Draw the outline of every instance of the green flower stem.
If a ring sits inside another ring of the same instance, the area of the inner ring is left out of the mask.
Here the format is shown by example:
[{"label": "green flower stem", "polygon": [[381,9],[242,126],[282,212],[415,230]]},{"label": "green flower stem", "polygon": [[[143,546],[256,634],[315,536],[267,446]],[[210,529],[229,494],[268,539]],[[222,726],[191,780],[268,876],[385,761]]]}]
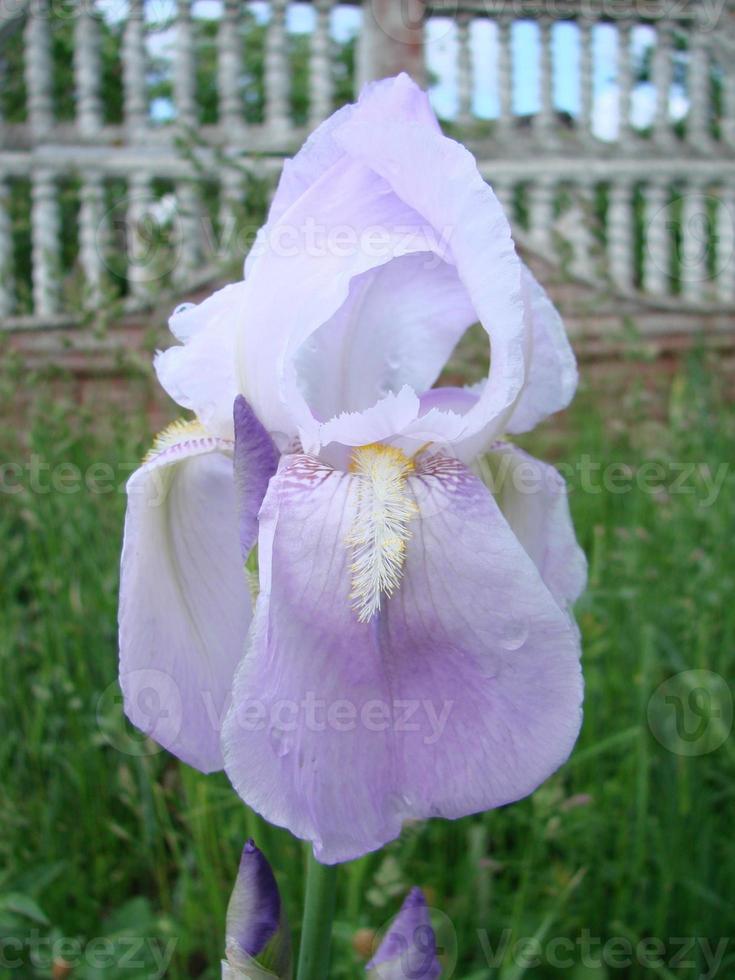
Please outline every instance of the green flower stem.
[{"label": "green flower stem", "polygon": [[297,980],[327,980],[328,974],[332,927],[334,912],[337,869],[337,865],[323,865],[316,861],[309,847],[305,902],[298,965]]}]

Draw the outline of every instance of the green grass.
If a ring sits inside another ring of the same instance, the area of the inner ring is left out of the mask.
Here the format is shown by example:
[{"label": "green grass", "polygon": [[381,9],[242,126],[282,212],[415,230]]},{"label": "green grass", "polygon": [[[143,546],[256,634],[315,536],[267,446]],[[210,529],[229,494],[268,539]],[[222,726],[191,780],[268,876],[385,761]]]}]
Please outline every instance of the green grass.
[{"label": "green grass", "polygon": [[[693,758],[670,751],[655,738],[647,719],[650,699],[663,680],[687,669],[709,669],[731,682],[735,657],[735,508],[732,471],[709,506],[705,474],[732,462],[735,411],[719,398],[716,368],[699,358],[669,386],[663,409],[642,391],[602,403],[594,390],[583,390],[572,410],[522,441],[528,448],[567,467],[577,531],[590,560],[590,586],[576,609],[583,635],[587,691],[584,729],[571,761],[530,799],[496,812],[451,823],[438,821],[407,826],[401,840],[340,870],[332,977],[360,977],[362,961],[352,946],[356,929],[380,927],[394,913],[408,886],[419,883],[452,923],[459,959],[453,975],[462,980],[562,977],[727,977],[735,974],[735,940],[715,972],[709,972],[701,941],[682,951],[678,937],[727,938],[735,925],[734,746],[732,735],[718,749]],[[67,939],[67,959],[79,960],[74,938],[87,950],[72,974],[74,978],[156,976],[151,952],[175,939],[175,952],[167,977],[218,977],[226,905],[244,837],[254,836],[275,867],[292,923],[298,931],[303,887],[303,848],[286,833],[266,825],[242,806],[222,775],[203,777],[138,739],[124,726],[116,685],[116,590],[124,494],[104,483],[104,469],[90,476],[92,487],[76,492],[33,492],[26,468],[19,494],[2,494],[0,517],[0,955],[17,954],[8,938],[26,943],[16,969],[0,969],[0,977],[51,976],[43,940]],[[150,442],[149,423],[135,408],[100,419],[85,410],[39,397],[22,425],[8,427],[0,447],[4,460],[24,464],[34,459],[42,485],[67,462],[87,473],[92,462],[107,464],[117,487]],[[670,492],[583,490],[579,460],[624,464],[637,473],[644,462],[659,461]],[[620,942],[605,969],[583,955],[585,930],[604,941],[615,936],[632,943],[651,936],[665,944],[659,964],[619,967]],[[524,936],[542,942],[542,963],[526,968],[511,946]],[[547,962],[552,939],[574,942],[571,964],[561,968]],[[133,969],[130,936],[146,940],[147,964]],[[680,494],[669,485],[690,463],[700,468]],[[503,945],[507,951],[500,965],[489,967],[484,950]]]}]

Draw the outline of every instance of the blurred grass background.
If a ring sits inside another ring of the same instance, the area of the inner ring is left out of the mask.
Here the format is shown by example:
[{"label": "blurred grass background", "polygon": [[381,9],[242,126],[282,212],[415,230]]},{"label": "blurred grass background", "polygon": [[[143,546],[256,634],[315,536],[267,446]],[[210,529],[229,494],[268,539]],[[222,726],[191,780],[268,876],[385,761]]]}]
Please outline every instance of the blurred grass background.
[{"label": "blurred grass background", "polygon": [[[570,476],[573,518],[590,562],[590,584],[576,611],[583,634],[587,696],[583,733],[568,765],[530,798],[512,807],[452,823],[437,821],[407,826],[400,841],[341,869],[332,977],[360,977],[364,961],[354,946],[357,930],[379,928],[395,913],[409,885],[418,884],[451,921],[459,944],[456,978],[581,977],[710,977],[699,944],[687,953],[688,967],[672,964],[671,937],[731,935],[735,925],[734,746],[732,735],[718,750],[694,758],[675,754],[658,743],[647,722],[648,701],[664,679],[685,669],[708,668],[731,682],[735,660],[735,506],[732,470],[711,506],[701,471],[687,482],[693,492],[584,492]],[[99,469],[91,487],[78,492],[33,492],[26,470],[22,492],[1,495],[0,544],[0,937],[109,939],[110,966],[79,962],[70,976],[84,979],[157,976],[150,946],[140,970],[122,962],[128,936],[177,941],[167,977],[218,977],[226,906],[244,838],[252,834],[273,863],[296,935],[303,890],[304,850],[287,833],[266,825],[240,804],[224,775],[204,777],[143,742],[124,723],[115,679],[118,560],[125,499],[122,492],[91,492],[106,484]],[[735,409],[724,399],[716,363],[697,355],[655,397],[621,373],[620,396],[601,404],[595,385],[585,385],[570,411],[521,441],[530,451],[562,464],[621,462],[636,472],[645,461],[661,461],[672,483],[672,465],[731,466],[735,432]],[[88,474],[91,463],[106,464],[119,486],[150,444],[152,431],[132,383],[130,408],[103,415],[44,394],[40,383],[29,416],[4,429],[0,442],[2,461],[35,462],[41,482],[69,462]],[[573,967],[561,970],[546,963],[526,969],[510,953],[494,968],[487,964],[480,935],[496,950],[508,928],[513,939],[592,936],[662,939],[668,950],[660,967],[585,967],[577,951]],[[19,968],[0,970],[0,977],[53,975],[42,946],[33,958],[27,944]],[[6,371],[2,389],[2,418],[13,418],[12,392],[37,382]],[[715,975],[735,976],[735,940]]]}]

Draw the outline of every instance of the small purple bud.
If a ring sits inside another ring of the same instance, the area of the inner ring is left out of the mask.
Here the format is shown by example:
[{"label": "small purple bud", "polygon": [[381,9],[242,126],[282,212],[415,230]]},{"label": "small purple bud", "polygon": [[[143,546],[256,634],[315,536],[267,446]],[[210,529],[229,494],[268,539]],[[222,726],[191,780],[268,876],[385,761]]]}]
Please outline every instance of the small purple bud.
[{"label": "small purple bud", "polygon": [[366,968],[368,975],[374,980],[437,980],[441,973],[441,966],[437,957],[436,942],[423,892],[418,888],[413,888],[406,898],[401,909],[388,930],[376,954]]},{"label": "small purple bud", "polygon": [[291,966],[290,938],[276,881],[269,863],[252,840],[248,840],[243,848],[237,879],[228,907],[226,925],[226,948],[229,965],[241,972],[229,974],[233,976],[253,976],[270,975],[281,978],[290,976]]}]

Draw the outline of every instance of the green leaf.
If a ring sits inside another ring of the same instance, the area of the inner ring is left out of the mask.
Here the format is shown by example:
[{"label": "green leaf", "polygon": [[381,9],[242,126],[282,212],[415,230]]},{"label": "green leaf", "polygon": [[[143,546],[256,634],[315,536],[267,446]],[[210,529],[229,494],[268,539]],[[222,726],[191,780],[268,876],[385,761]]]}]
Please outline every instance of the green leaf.
[{"label": "green leaf", "polygon": [[21,893],[5,893],[0,895],[0,918],[6,914],[18,916],[41,925],[49,925],[49,920],[35,901],[28,896]]}]

